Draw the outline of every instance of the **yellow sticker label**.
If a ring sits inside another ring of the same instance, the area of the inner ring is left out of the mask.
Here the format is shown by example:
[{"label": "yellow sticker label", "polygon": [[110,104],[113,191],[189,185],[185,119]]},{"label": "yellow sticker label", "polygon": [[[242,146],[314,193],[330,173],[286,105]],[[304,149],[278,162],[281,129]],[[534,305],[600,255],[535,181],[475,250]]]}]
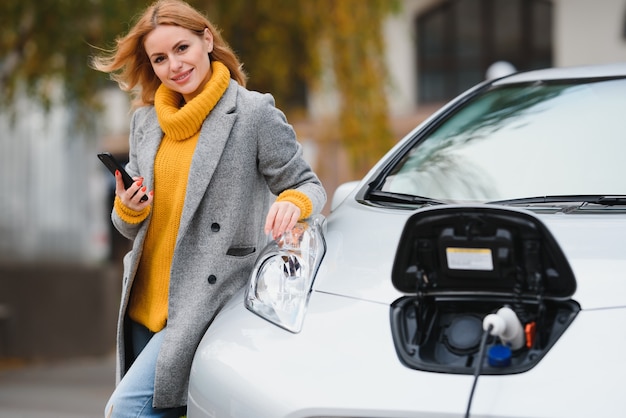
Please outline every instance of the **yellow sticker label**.
[{"label": "yellow sticker label", "polygon": [[493,271],[493,266],[492,253],[491,249],[485,248],[470,248],[450,247],[446,249],[447,262],[449,269],[462,270],[472,270]]}]

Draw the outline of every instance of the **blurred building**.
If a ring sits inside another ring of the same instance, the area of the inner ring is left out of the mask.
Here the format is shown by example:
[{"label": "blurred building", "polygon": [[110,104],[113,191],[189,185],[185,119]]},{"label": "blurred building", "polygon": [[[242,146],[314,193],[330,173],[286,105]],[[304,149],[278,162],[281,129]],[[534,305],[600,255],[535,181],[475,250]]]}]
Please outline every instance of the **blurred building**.
[{"label": "blurred building", "polygon": [[498,61],[508,62],[520,71],[554,66],[558,67],[626,61],[626,0],[616,0],[401,0],[403,12],[389,19],[386,26],[388,68],[392,75],[393,84],[389,92],[392,114],[396,116],[416,114],[422,106],[445,101],[484,79],[489,66]]}]

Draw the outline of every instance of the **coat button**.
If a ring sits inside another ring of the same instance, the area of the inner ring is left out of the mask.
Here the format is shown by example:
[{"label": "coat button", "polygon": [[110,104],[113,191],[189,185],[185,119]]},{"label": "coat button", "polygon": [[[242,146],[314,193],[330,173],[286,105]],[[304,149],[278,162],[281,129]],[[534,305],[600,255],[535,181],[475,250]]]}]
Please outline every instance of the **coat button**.
[{"label": "coat button", "polygon": [[217,223],[212,223],[211,227],[211,231],[214,232],[219,232],[220,228],[220,225]]},{"label": "coat button", "polygon": [[211,284],[215,284],[217,279],[215,275],[210,275],[208,278],[208,283]]}]

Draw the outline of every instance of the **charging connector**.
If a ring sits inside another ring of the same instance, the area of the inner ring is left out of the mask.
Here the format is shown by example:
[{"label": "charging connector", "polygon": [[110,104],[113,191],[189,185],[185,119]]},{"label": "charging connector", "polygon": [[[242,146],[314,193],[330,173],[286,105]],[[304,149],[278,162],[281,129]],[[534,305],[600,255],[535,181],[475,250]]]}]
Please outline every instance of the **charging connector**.
[{"label": "charging connector", "polygon": [[515,312],[510,308],[505,306],[499,309],[496,313],[487,315],[483,320],[483,328],[485,331],[491,328],[490,334],[499,337],[503,343],[509,345],[513,351],[520,349],[525,345],[525,335],[523,327]]}]

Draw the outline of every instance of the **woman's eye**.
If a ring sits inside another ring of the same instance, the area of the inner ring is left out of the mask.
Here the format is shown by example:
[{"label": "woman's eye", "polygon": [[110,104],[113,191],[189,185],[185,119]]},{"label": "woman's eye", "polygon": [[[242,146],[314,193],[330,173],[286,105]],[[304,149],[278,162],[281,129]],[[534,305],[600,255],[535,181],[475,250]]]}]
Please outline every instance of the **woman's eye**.
[{"label": "woman's eye", "polygon": [[182,52],[186,50],[187,48],[188,50],[188,45],[180,45],[178,49],[179,49],[180,52]]},{"label": "woman's eye", "polygon": [[153,61],[154,64],[158,64],[162,62],[165,58],[163,56],[160,56],[156,57]]}]

